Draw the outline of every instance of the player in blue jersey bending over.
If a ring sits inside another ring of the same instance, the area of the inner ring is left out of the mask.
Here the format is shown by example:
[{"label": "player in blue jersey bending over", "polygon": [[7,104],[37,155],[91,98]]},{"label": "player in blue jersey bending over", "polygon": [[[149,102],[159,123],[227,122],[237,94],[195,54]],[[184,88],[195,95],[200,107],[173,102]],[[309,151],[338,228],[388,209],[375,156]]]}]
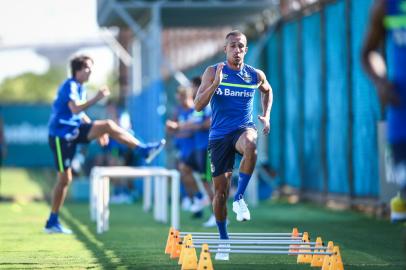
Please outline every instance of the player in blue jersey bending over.
[{"label": "player in blue jersey bending over", "polygon": [[69,185],[72,180],[72,175],[71,162],[75,153],[76,145],[80,143],[88,143],[96,138],[102,146],[107,145],[109,140],[109,136],[133,149],[149,163],[162,149],[165,143],[164,140],[155,143],[143,144],[129,133],[120,127],[111,120],[99,120],[91,121],[84,111],[111,93],[107,87],[102,87],[94,97],[88,100],[86,98],[86,90],[82,84],[87,82],[92,71],[93,61],[89,56],[77,56],[71,60],[70,64],[72,77],[64,81],[59,88],[52,107],[52,111],[49,122],[49,144],[53,153],[57,171],[58,180],[54,188],[51,208],[51,213],[46,223],[45,228],[45,233],[58,233],[71,234],[70,230],[65,228],[59,223],[58,216],[59,211],[64,202]]},{"label": "player in blue jersey bending over", "polygon": [[[210,102],[212,113],[212,120],[209,138],[209,152],[211,160],[211,167],[215,191],[213,203],[213,207],[220,236],[220,239],[228,239],[226,225],[227,211],[226,202],[228,197],[231,178],[236,153],[243,156],[240,164],[238,185],[233,204],[233,210],[236,214],[237,221],[250,220],[250,213],[244,200],[243,196],[255,166],[257,155],[256,145],[257,133],[252,114],[254,93],[257,88],[261,91],[263,114],[258,117],[263,126],[263,133],[268,135],[270,128],[269,120],[272,103],[272,89],[263,72],[243,63],[248,49],[246,36],[239,31],[235,30],[226,35],[224,51],[226,55],[226,61],[207,68],[202,76],[202,83],[195,98],[195,110],[200,111]],[[216,259],[223,260],[229,260],[228,253],[216,253]]]},{"label": "player in blue jersey bending over", "polygon": [[[380,0],[375,2],[371,14],[370,22],[362,52],[362,60],[365,70],[372,79],[375,85],[381,101],[387,107],[387,134],[388,140],[392,154],[393,162],[392,174],[395,182],[400,186],[399,194],[391,200],[391,219],[393,222],[400,221],[406,221],[406,19],[406,2],[402,0]],[[386,48],[386,58],[383,57],[381,52],[384,47]]]}]

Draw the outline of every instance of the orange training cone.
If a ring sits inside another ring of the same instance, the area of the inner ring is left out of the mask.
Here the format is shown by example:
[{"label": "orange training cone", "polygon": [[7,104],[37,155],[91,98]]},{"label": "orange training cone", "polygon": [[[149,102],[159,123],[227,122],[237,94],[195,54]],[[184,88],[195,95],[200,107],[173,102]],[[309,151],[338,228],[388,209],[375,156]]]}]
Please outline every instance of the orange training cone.
[{"label": "orange training cone", "polygon": [[[297,262],[298,264],[303,263],[311,263],[312,259],[312,255],[310,254],[299,254],[297,258]],[[310,246],[310,244],[301,244],[300,247],[299,252],[309,252],[311,251]],[[308,233],[306,232],[304,232],[302,240],[303,242],[307,243],[309,242]]]},{"label": "orange training cone", "polygon": [[210,254],[209,252],[209,248],[207,244],[203,244],[202,247],[198,264],[197,270],[213,270],[213,267]]},{"label": "orange training cone", "polygon": [[183,259],[184,249],[185,251],[187,241],[188,239],[192,240],[192,236],[193,235],[189,234],[185,236],[184,237],[182,241],[181,250],[178,262],[178,265],[182,265]]},{"label": "orange training cone", "polygon": [[175,229],[172,227],[171,226],[169,232],[166,245],[165,250],[165,254],[170,254],[172,248],[171,247],[172,243],[172,239],[174,232]]},{"label": "orange training cone", "polygon": [[[290,245],[289,248],[290,246],[289,252],[297,252],[300,250],[296,249],[300,246],[298,245]],[[294,237],[299,237],[299,232],[297,228],[293,228],[291,237],[293,238]]]},{"label": "orange training cone", "polygon": [[172,248],[170,256],[171,260],[172,259],[178,258],[180,255],[181,249],[181,245],[179,243],[179,231],[175,231],[175,233],[173,237],[173,241]]},{"label": "orange training cone", "polygon": [[344,270],[343,264],[339,248],[339,246],[334,246],[333,250],[334,254],[333,254],[331,259],[330,262],[330,266],[329,270]]},{"label": "orange training cone", "polygon": [[[322,267],[324,258],[325,255],[318,255],[314,254],[311,263],[311,267]],[[321,237],[317,237],[316,242],[315,248],[324,246],[323,245]],[[320,249],[314,249],[315,252],[324,252],[324,250]]]},{"label": "orange training cone", "polygon": [[[328,256],[324,256],[323,264],[321,270],[330,270],[331,261],[332,259],[332,255],[326,255]],[[329,240],[327,248],[327,252],[333,252],[334,244],[331,240],[330,242]]]},{"label": "orange training cone", "polygon": [[181,270],[193,270],[197,269],[197,256],[195,248],[191,246],[193,246],[193,241],[190,239],[189,239],[186,244],[185,248],[183,252],[182,265]]}]

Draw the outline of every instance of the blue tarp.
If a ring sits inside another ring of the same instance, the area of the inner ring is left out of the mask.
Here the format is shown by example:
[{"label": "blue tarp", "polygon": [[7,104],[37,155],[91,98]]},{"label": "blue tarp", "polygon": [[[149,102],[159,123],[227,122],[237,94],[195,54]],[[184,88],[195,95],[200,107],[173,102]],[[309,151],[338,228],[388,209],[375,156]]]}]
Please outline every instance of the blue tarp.
[{"label": "blue tarp", "polygon": [[365,196],[378,195],[379,182],[378,181],[378,167],[377,132],[376,125],[379,118],[379,105],[376,93],[369,78],[366,75],[362,68],[361,61],[361,47],[364,40],[366,28],[369,19],[368,12],[373,2],[372,0],[360,0],[356,1],[352,1],[351,15],[352,21],[352,42],[351,46],[352,60],[352,77],[353,122],[353,146],[354,186],[354,195],[361,196]]},{"label": "blue tarp", "polygon": [[[313,191],[323,191],[325,181],[329,193],[349,195],[351,190],[355,196],[378,196],[378,178],[377,123],[380,107],[373,87],[362,68],[360,57],[361,46],[365,36],[365,32],[372,0],[348,1],[341,0],[324,5],[325,20],[322,28],[320,11],[282,23],[278,31],[273,35],[268,44],[268,69],[270,80],[276,86],[272,126],[279,132],[271,134],[269,151],[270,163],[276,165],[287,185]],[[281,64],[276,60],[280,51],[282,56]],[[323,28],[325,36],[324,45],[322,39]],[[325,47],[325,59],[321,58]],[[325,82],[321,77],[325,71]],[[322,70],[322,63],[325,63],[325,70]],[[350,25],[347,29],[347,17]],[[350,177],[353,183],[350,187]]]},{"label": "blue tarp", "polygon": [[303,188],[307,190],[323,191],[323,169],[322,156],[323,146],[320,142],[322,141],[321,137],[324,130],[322,130],[323,104],[321,62],[321,56],[320,13],[314,13],[303,18],[302,45],[303,72],[304,126],[304,145],[303,149],[304,153],[303,180]]},{"label": "blue tarp", "polygon": [[[165,137],[164,133],[165,121],[164,117],[165,109],[165,97],[163,89],[163,83],[160,81],[155,81],[150,84],[148,88],[144,89],[140,95],[132,97],[128,99],[128,106],[130,113],[134,132],[136,137],[140,139],[143,142],[157,141]],[[165,159],[163,154],[160,154],[153,162],[154,165],[163,165]]]},{"label": "blue tarp", "polygon": [[300,138],[300,101],[301,97],[300,90],[298,69],[299,65],[298,60],[298,22],[290,22],[285,24],[282,31],[283,52],[283,73],[282,77],[284,81],[285,89],[285,96],[284,101],[285,111],[284,118],[286,131],[285,134],[285,146],[284,144],[285,158],[284,175],[286,184],[296,187],[300,187],[301,180],[300,171],[299,148]]},{"label": "blue tarp", "polygon": [[281,70],[279,65],[280,53],[280,32],[275,32],[270,39],[267,48],[267,78],[273,89],[273,103],[270,118],[270,130],[268,146],[269,165],[275,169],[278,173],[278,181],[280,178],[280,174],[283,169],[283,165],[281,161],[281,154],[284,149],[283,131],[282,127],[283,91],[281,88]]}]

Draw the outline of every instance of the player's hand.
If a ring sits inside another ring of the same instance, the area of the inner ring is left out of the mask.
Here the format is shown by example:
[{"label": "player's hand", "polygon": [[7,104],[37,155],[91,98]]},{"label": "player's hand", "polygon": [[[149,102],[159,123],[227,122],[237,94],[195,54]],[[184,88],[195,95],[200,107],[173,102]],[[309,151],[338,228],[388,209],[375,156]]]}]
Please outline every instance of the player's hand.
[{"label": "player's hand", "polygon": [[102,86],[99,90],[97,94],[97,96],[99,100],[110,95],[110,91],[108,87],[106,86]]},{"label": "player's hand", "polygon": [[260,120],[264,127],[263,128],[263,133],[264,135],[268,135],[270,131],[270,125],[269,118],[267,117],[263,117],[265,116],[258,115],[258,119]]},{"label": "player's hand", "polygon": [[222,72],[223,68],[225,65],[224,63],[220,63],[217,65],[215,77],[213,82],[217,87],[220,84],[223,78],[223,74]]},{"label": "player's hand", "polygon": [[381,101],[384,105],[391,105],[396,106],[400,105],[400,101],[399,97],[395,91],[394,85],[392,83],[385,79],[378,82],[377,85],[378,94]]},{"label": "player's hand", "polygon": [[108,134],[104,134],[98,138],[98,141],[99,145],[103,147],[108,145],[109,141],[109,137]]},{"label": "player's hand", "polygon": [[176,122],[171,120],[167,120],[166,122],[166,126],[169,131],[175,131],[179,128],[179,124]]}]

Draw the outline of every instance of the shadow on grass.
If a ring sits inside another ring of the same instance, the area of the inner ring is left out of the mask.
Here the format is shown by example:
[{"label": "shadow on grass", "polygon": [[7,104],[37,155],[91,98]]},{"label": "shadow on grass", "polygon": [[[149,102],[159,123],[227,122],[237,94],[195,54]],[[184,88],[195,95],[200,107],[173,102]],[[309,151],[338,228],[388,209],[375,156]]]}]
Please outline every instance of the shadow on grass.
[{"label": "shadow on grass", "polygon": [[[312,240],[319,236],[326,242],[332,241],[340,247],[346,269],[372,270],[379,269],[406,269],[403,232],[405,227],[400,224],[393,224],[350,211],[334,211],[310,204],[301,204],[291,205],[284,203],[265,202],[251,211],[252,219],[249,223],[237,223],[230,210],[230,221],[229,232],[289,232],[296,226],[301,232],[308,231]],[[170,260],[164,252],[168,230],[168,225],[156,223],[153,219],[151,214],[143,212],[141,205],[111,205],[110,230],[102,235],[96,234],[96,224],[90,221],[87,203],[66,203],[61,215],[66,224],[73,230],[76,236],[94,256],[96,260],[95,264],[104,268],[155,269],[180,269],[176,262]],[[296,265],[294,258],[290,256],[265,256],[257,255],[254,259],[250,256],[233,257],[230,262],[213,262],[216,269],[245,269],[249,268],[264,269],[308,269],[308,266]],[[183,214],[182,221],[182,231],[216,231],[215,228],[204,230],[201,226],[202,220],[193,220]],[[43,189],[44,197],[48,199],[55,180],[51,177],[52,173],[38,175],[34,173],[33,178],[44,178],[39,183]]]},{"label": "shadow on grass", "polygon": [[63,213],[63,217],[66,222],[77,234],[78,239],[84,243],[88,249],[92,251],[102,265],[107,268],[126,267],[130,269],[179,269],[177,262],[170,260],[164,253],[167,234],[167,225],[157,223],[152,219],[152,215],[143,212],[140,205],[114,205],[110,206],[111,211],[110,226],[110,230],[100,235],[96,233],[96,224],[90,221],[88,207],[88,205],[83,203],[68,203]]},{"label": "shadow on grass", "polygon": [[[87,230],[88,226],[84,225],[85,220],[80,220],[72,215],[69,206],[70,204],[68,200],[67,203],[62,207],[60,215],[61,218],[74,233],[76,238],[85,245],[88,250],[91,251],[94,257],[97,261],[95,262],[96,266],[101,265],[106,268],[109,269],[117,268],[118,264],[114,260],[110,260],[110,256],[106,252],[104,244],[96,238],[94,232]],[[42,195],[42,196],[50,206],[53,188],[56,182],[56,174],[51,170],[30,170],[29,175],[30,179],[40,186]],[[87,208],[84,203],[81,208]],[[84,218],[82,214],[80,218]],[[44,217],[45,220],[48,217]],[[92,268],[91,266],[86,268]]]},{"label": "shadow on grass", "polygon": [[[72,216],[72,212],[75,212],[74,209],[70,204],[67,204],[65,208],[61,213],[61,217],[69,227],[74,233],[77,239],[85,245],[87,249],[91,251],[94,256],[97,260],[99,264],[108,269],[115,269],[119,266],[123,266],[122,265],[121,261],[115,256],[114,251],[110,250],[105,243],[96,237],[94,230],[91,230],[89,224],[84,224],[85,220],[79,220],[83,217],[82,215],[78,218],[74,217],[75,213]],[[86,206],[82,204],[83,208]]]}]

